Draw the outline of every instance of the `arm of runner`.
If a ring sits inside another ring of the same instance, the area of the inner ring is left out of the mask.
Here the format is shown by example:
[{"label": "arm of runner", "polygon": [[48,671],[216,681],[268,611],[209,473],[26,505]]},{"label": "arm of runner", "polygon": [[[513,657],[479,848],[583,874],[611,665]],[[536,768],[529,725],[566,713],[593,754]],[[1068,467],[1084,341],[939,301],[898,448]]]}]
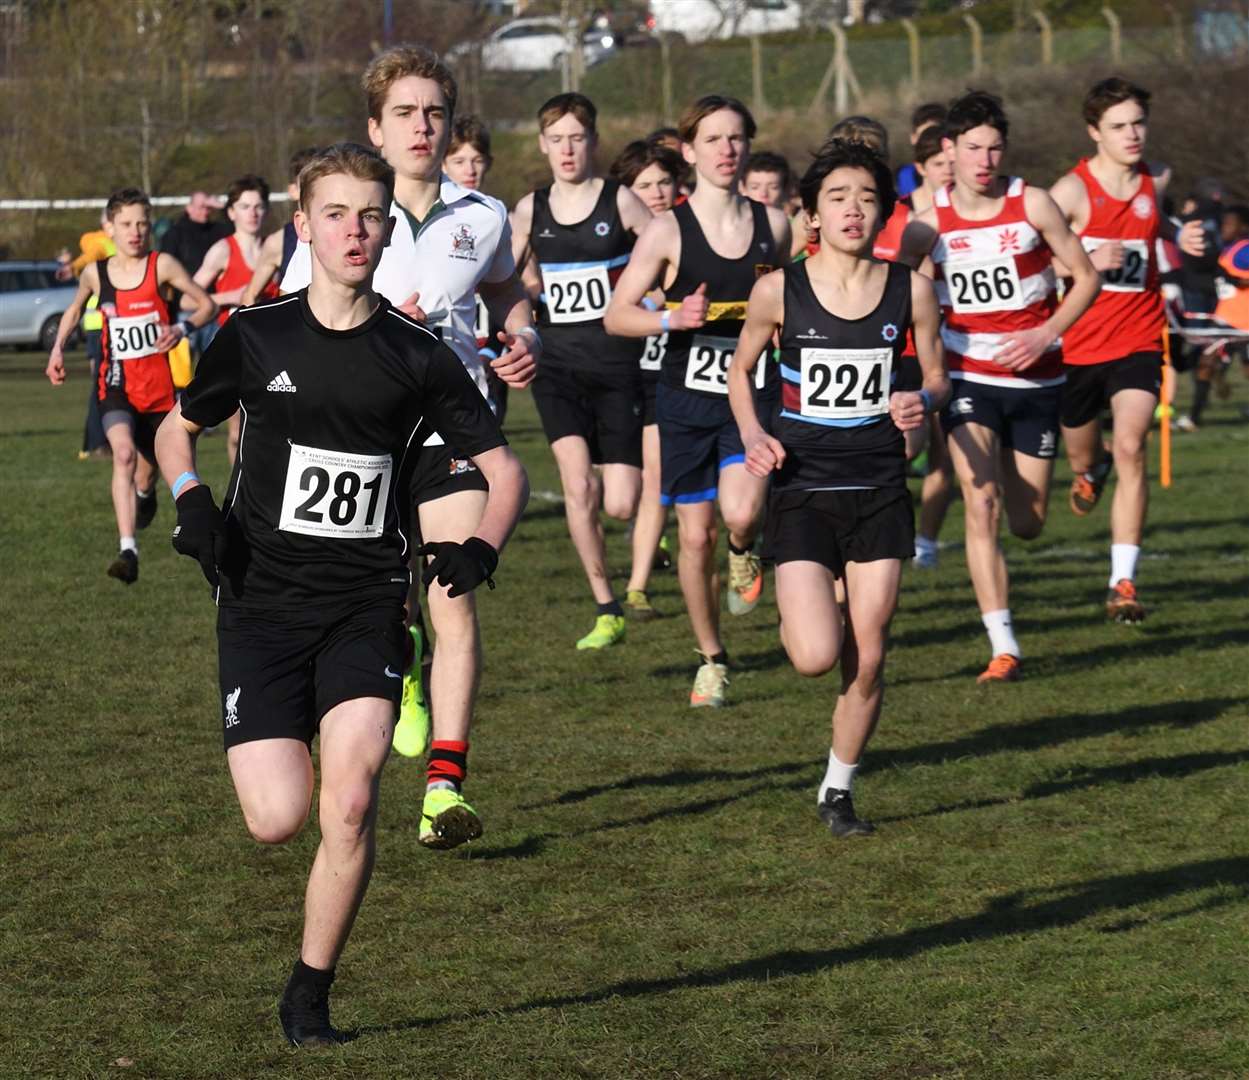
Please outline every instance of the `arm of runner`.
[{"label": "arm of runner", "polygon": [[670,330],[696,329],[704,325],[709,306],[705,282],[692,294],[683,299],[680,306],[659,312],[652,311],[642,306],[642,299],[658,283],[662,283],[666,268],[675,264],[679,254],[679,230],[675,217],[668,211],[654,218],[642,233],[616,286],[604,318],[604,326],[609,334],[622,337],[640,338],[663,334]]},{"label": "arm of runner", "polygon": [[[1050,195],[1073,232],[1079,235],[1087,225],[1089,216],[1089,207],[1087,191],[1083,182],[1074,174],[1068,172],[1056,182],[1050,190]],[[1099,272],[1116,269],[1123,265],[1124,249],[1120,241],[1115,240],[1098,245],[1089,254],[1090,261]],[[1072,275],[1071,271],[1059,257],[1053,257],[1053,270],[1058,277],[1070,279]]]},{"label": "arm of runner", "polygon": [[809,220],[805,209],[800,209],[791,220],[790,226],[791,230],[790,259],[793,260],[804,251],[810,238]]},{"label": "arm of runner", "polygon": [[1200,219],[1180,224],[1162,211],[1163,200],[1172,178],[1172,173],[1169,167],[1160,163],[1152,163],[1150,167],[1154,185],[1159,217],[1159,234],[1162,239],[1176,244],[1184,253],[1196,258],[1201,258],[1207,254],[1204,231]]},{"label": "arm of runner", "polygon": [[634,192],[622,184],[617,191],[617,208],[622,224],[636,236],[640,236],[651,220],[653,216],[649,209]]},{"label": "arm of runner", "polygon": [[251,280],[244,290],[240,302],[240,306],[252,306],[276,274],[281,264],[282,251],[284,235],[283,230],[278,230],[266,238],[262,245],[260,256],[255,267]]},{"label": "arm of runner", "polygon": [[45,373],[53,386],[63,385],[66,378],[63,355],[64,344],[80,321],[83,308],[91,296],[99,291],[98,271],[93,263],[86,266],[79,281],[75,295],[60,320],[55,340],[50,351]]},{"label": "arm of runner", "polygon": [[[194,282],[202,289],[206,291],[210,290],[226,267],[229,255],[227,240],[223,239],[213,243],[193,277]],[[184,295],[182,305],[182,310],[190,310],[194,305],[189,303]],[[224,303],[217,294],[211,294],[213,302],[219,306]]]},{"label": "arm of runner", "polygon": [[157,281],[162,286],[167,284],[182,293],[181,308],[192,313],[188,317],[162,329],[161,336],[154,345],[158,351],[166,351],[172,347],[193,328],[197,329],[207,324],[215,316],[217,309],[213,301],[188,273],[185,268],[174,256],[163,253],[158,256],[157,269]]},{"label": "arm of runner", "polygon": [[518,276],[514,272],[502,282],[479,282],[478,291],[493,320],[505,328],[496,335],[504,347],[502,354],[490,363],[492,370],[509,386],[519,389],[526,388],[534,379],[542,350],[541,338],[533,325],[533,312],[527,293]]},{"label": "arm of runner", "polygon": [[517,268],[523,268],[530,258],[530,239],[533,211],[533,195],[531,193],[521,197],[509,217],[511,232],[511,245],[514,263]]},{"label": "arm of runner", "polygon": [[769,220],[777,250],[781,255],[783,261],[788,261],[785,254],[791,250],[793,234],[788,217],[783,210],[769,206],[767,209]]},{"label": "arm of runner", "polygon": [[767,274],[758,280],[753,287],[747,304],[747,314],[727,376],[729,402],[745,448],[747,471],[758,477],[766,477],[772,471],[780,468],[786,458],[783,445],[763,429],[756,410],[752,382],[754,370],[766,350],[771,348],[773,337],[784,320],[784,273],[778,270]]},{"label": "arm of runner", "polygon": [[994,358],[994,362],[1011,371],[1029,366],[1047,350],[1090,306],[1100,290],[1101,280],[1060,208],[1046,191],[1028,186],[1025,193],[1025,208],[1028,219],[1040,233],[1054,255],[1070,272],[1073,284],[1052,316],[1040,326],[1012,334]]},{"label": "arm of runner", "polygon": [[931,208],[920,214],[912,217],[903,232],[896,261],[917,270],[921,268],[932,252],[937,239],[935,211]]},{"label": "arm of runner", "polygon": [[899,430],[906,431],[920,427],[925,421],[926,413],[939,411],[948,401],[951,391],[940,333],[940,310],[932,280],[915,271],[911,276],[912,314],[912,336],[923,377],[922,390],[918,392],[897,392],[890,395],[890,415]]}]

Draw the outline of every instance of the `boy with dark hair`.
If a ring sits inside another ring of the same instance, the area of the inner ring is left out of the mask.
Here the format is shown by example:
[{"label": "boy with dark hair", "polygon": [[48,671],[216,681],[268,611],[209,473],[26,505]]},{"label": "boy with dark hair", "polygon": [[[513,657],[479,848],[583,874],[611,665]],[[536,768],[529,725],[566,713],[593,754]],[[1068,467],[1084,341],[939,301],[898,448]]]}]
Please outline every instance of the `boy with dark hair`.
[{"label": "boy with dark hair", "polygon": [[[318,1046],[342,1041],[330,1022],[329,993],[337,964],[366,891],[374,860],[380,774],[391,745],[405,659],[404,601],[409,585],[409,479],[422,458],[438,451],[422,445],[428,430],[444,431],[489,480],[489,497],[474,534],[462,542],[426,542],[419,550],[430,591],[461,595],[488,581],[528,496],[526,476],[457,356],[430,331],[396,310],[371,286],[390,231],[394,172],[374,151],[347,142],[329,148],[304,168],[296,224],[313,257],[311,285],[297,293],[241,310],[224,325],[156,439],[160,465],[178,506],[174,549],[198,561],[218,603],[218,641],[223,733],[228,765],[249,832],[261,843],[284,843],[299,834],[309,814],[316,784],[310,743],[320,735],[319,847],[306,885],[303,942],[277,1011],[285,1036],[295,1046]],[[222,512],[194,469],[196,437],[240,407],[248,420]]]},{"label": "boy with dark hair", "polygon": [[[947,106],[937,102],[929,102],[917,106],[911,115],[910,128],[910,143],[914,147],[922,135],[935,129],[939,135],[947,115]],[[900,167],[897,174],[897,192],[900,199],[910,195],[922,185],[923,177],[916,165],[913,161]]]},{"label": "boy with dark hair", "polygon": [[[96,296],[102,323],[97,389],[101,422],[112,453],[111,493],[119,536],[119,551],[106,573],[128,585],[137,582],[139,567],[136,531],[148,527],[156,513],[154,438],[161,421],[174,404],[175,393],[168,352],[192,330],[210,323],[215,310],[213,302],[173,255],[151,251],[151,207],[147,194],[136,188],[124,188],[109,195],[103,225],[115,253],[84,266],[74,298],[62,316],[45,371],[54,387],[65,382],[63,348],[89,299]],[[168,298],[174,289],[183,293],[192,310],[175,323]]]},{"label": "boy with dark hair", "polygon": [[[1111,566],[1106,603],[1107,617],[1120,622],[1141,622],[1146,612],[1136,595],[1135,580],[1148,499],[1146,443],[1160,394],[1165,317],[1156,252],[1158,238],[1177,241],[1185,253],[1202,253],[1201,228],[1195,221],[1178,231],[1160,209],[1171,176],[1168,167],[1144,161],[1149,113],[1150,92],[1117,76],[1091,86],[1083,103],[1083,117],[1097,152],[1055,183],[1050,193],[1101,276],[1101,290],[1091,306],[1063,335],[1065,382],[1061,417],[1062,433],[1074,477],[1069,498],[1072,513],[1085,517],[1095,508],[1113,465],[1118,474],[1111,513]],[[1114,419],[1111,454],[1104,453],[1101,416],[1108,407]]]},{"label": "boy with dark hair", "polygon": [[[998,97],[974,90],[952,105],[945,125],[945,144],[954,161],[954,185],[936,192],[933,206],[908,224],[899,258],[914,268],[930,256],[943,315],[942,334],[955,391],[941,418],[948,446],[963,491],[966,516],[966,557],[982,620],[990,639],[992,658],[977,682],[1012,681],[1019,677],[1021,652],[1013,632],[1008,597],[1007,568],[998,533],[1003,510],[1013,534],[1027,540],[1038,537],[1044,525],[1058,437],[1059,405],[1063,380],[1061,337],[1087,308],[1100,288],[1097,275],[1056,204],[1045,191],[999,173],[1009,126]],[[1053,260],[1060,259],[1074,280],[1059,304]]]},{"label": "boy with dark hair", "polygon": [[760,151],[751,154],[744,163],[740,185],[741,194],[754,200],[779,209],[784,207],[789,197],[792,180],[791,170],[788,162],[782,155],[768,151]]},{"label": "boy with dark hair", "polygon": [[[259,257],[255,260],[252,278],[241,298],[241,306],[248,306],[254,303],[274,284],[280,285],[281,279],[298,246],[298,237],[292,217],[285,225],[267,236],[261,246]],[[288,174],[287,195],[292,205],[292,215],[299,202],[299,176],[304,166],[322,151],[317,147],[305,147],[292,154],[288,162]]]},{"label": "boy with dark hair", "polygon": [[513,213],[513,250],[517,265],[533,273],[546,356],[532,388],[543,429],[559,469],[569,534],[585,573],[596,608],[595,625],[575,643],[578,650],[599,650],[623,640],[626,630],[623,609],[614,595],[608,573],[600,511],[621,521],[634,517],[641,489],[642,393],[638,343],[610,336],[602,323],[615,285],[651,213],[637,196],[618,180],[596,177],[593,158],[597,142],[595,105],[582,94],[566,93],[551,98],[538,110],[539,145],[552,171],[552,182],[520,199]]},{"label": "boy with dark hair", "polygon": [[[950,395],[939,332],[939,310],[932,282],[907,266],[879,261],[871,254],[876,236],[891,213],[895,199],[890,169],[875,153],[860,144],[834,139],[822,148],[800,183],[804,206],[822,241],[815,255],[760,279],[752,289],[746,321],[729,373],[730,400],[752,474],[772,478],[764,550],[774,560],[781,640],[798,673],[816,678],[842,662],[841,689],[834,709],[828,767],[816,795],[820,816],[835,837],[864,835],[874,828],[855,814],[850,792],[861,756],[880,715],[887,630],[897,603],[903,561],[912,555],[914,536],[903,433],[923,426],[926,413],[939,408]],[[750,387],[751,371],[776,334],[781,348],[782,403],[771,433],[761,424]],[[923,379],[920,389],[902,390],[896,379],[905,341],[913,336]]]}]

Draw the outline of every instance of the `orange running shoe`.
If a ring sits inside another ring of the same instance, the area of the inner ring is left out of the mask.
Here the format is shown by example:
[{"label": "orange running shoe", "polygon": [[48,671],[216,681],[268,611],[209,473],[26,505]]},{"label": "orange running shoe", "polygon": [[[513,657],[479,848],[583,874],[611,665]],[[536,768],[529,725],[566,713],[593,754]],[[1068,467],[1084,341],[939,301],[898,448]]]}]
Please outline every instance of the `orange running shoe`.
[{"label": "orange running shoe", "polygon": [[1121,623],[1139,623],[1145,619],[1146,611],[1137,599],[1134,583],[1131,579],[1124,578],[1118,581],[1107,593],[1106,610],[1108,617],[1113,621]]},{"label": "orange running shoe", "polygon": [[1070,491],[1069,504],[1072,511],[1076,516],[1086,516],[1094,509],[1100,499],[1105,483],[1105,478],[1100,482],[1090,480],[1085,474],[1079,474],[1073,479]]},{"label": "orange running shoe", "polygon": [[1020,677],[1021,660],[1008,652],[993,657],[988,666],[977,678],[977,684],[983,684],[993,682],[1010,682],[1017,681]]}]

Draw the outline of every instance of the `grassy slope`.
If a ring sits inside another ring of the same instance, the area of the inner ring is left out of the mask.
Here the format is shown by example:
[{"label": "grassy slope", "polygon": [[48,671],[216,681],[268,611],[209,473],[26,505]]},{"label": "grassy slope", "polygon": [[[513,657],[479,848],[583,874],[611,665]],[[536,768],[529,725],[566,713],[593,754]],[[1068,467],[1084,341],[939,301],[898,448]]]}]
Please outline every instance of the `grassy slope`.
[{"label": "grassy slope", "polygon": [[[246,839],[219,748],[212,611],[196,567],[168,548],[169,503],[144,541],[142,582],[127,590],[103,576],[112,545],[106,466],[75,462],[85,381],[51,392],[35,355],[0,353],[7,410],[0,424],[5,642],[0,658],[1,829],[4,836],[5,1076],[186,1076],[727,1077],[1243,1077],[1249,1057],[1243,945],[1249,926],[1243,808],[1249,795],[1244,622],[1246,425],[1217,402],[1203,434],[1177,442],[1176,487],[1156,492],[1140,585],[1154,615],[1140,630],[1106,625],[1097,611],[1106,570],[1106,513],[1078,522],[1065,509],[1061,466],[1049,529],[1035,545],[1007,544],[1028,678],[1016,687],[975,688],[986,648],[957,548],[932,575],[908,574],[895,628],[886,711],[861,782],[860,808],[882,826],[872,841],[832,844],[813,815],[834,683],[799,680],[778,651],[771,603],[726,628],[736,668],[729,710],[691,713],[684,704],[694,659],[672,575],[655,579],[656,602],[675,617],[632,630],[627,645],[597,657],[572,650],[592,614],[556,505],[537,497],[481,607],[489,657],[468,789],[486,820],[487,835],[467,852],[434,855],[415,842],[421,770],[396,758],[385,775],[378,870],[337,982],[337,1020],[364,1035],[342,1051],[309,1060],[280,1046],[273,1006],[298,942],[302,882],[316,842],[314,827],[287,849],[261,849]],[[519,395],[509,428],[540,492],[558,485],[529,400]],[[205,442],[206,475],[224,472],[222,440]],[[610,554],[623,564],[624,539],[613,529]]]}]

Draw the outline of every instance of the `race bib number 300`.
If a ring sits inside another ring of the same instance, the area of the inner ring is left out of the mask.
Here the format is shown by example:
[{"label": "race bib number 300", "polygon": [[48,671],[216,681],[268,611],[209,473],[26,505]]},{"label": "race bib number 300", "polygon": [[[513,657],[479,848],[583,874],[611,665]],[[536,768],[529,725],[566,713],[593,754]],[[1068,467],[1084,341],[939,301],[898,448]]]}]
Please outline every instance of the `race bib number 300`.
[{"label": "race bib number 300", "polygon": [[1023,293],[1014,257],[1006,257],[999,260],[975,263],[946,263],[944,274],[953,310],[958,313],[972,313],[1013,310],[1023,308]]},{"label": "race bib number 300", "polygon": [[[686,370],[685,385],[688,389],[724,395],[728,395],[727,372],[738,344],[738,338],[716,337],[696,334],[691,341]],[[766,360],[762,356],[755,370],[754,383],[757,389],[762,389],[766,378]]]},{"label": "race bib number 300", "polygon": [[609,304],[611,293],[607,267],[601,263],[583,266],[576,266],[565,269],[542,268],[543,287],[549,320],[553,324],[582,323],[602,318]]},{"label": "race bib number 300", "polygon": [[153,312],[139,316],[116,316],[109,318],[107,325],[110,357],[115,360],[132,360],[156,354],[154,347],[160,336],[160,317],[158,313]]},{"label": "race bib number 300", "polygon": [[817,349],[803,348],[801,354],[801,415],[819,419],[853,419],[882,415],[888,412],[893,348],[867,349]]},{"label": "race bib number 300", "polygon": [[[1149,266],[1149,245],[1147,241],[1136,239],[1119,240],[1123,247],[1123,261],[1120,267],[1101,271],[1103,290],[1110,292],[1140,292],[1144,290]],[[1090,254],[1100,246],[1114,241],[1106,239],[1090,237],[1082,237],[1082,245]]]},{"label": "race bib number 300", "polygon": [[337,539],[362,539],[379,537],[383,531],[392,467],[391,455],[356,455],[292,444],[278,530]]}]

